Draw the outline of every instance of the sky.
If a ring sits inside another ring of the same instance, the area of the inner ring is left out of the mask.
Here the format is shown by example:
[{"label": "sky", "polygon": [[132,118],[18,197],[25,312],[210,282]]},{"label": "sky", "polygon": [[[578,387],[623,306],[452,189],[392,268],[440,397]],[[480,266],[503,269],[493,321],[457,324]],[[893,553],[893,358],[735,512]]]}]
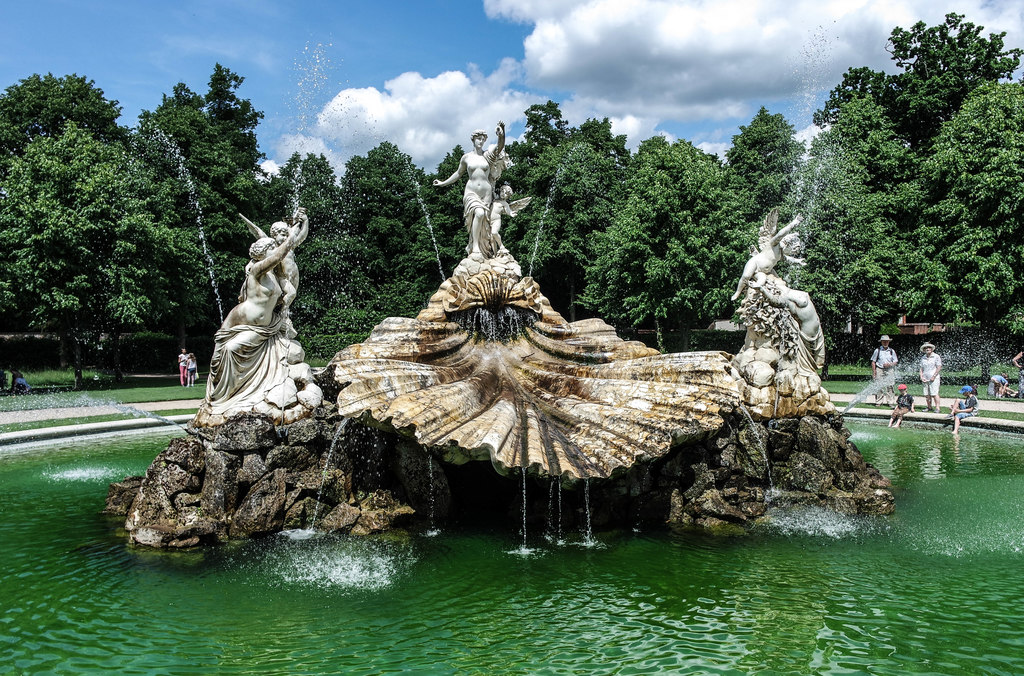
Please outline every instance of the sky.
[{"label": "sky", "polygon": [[141,110],[154,110],[179,81],[204,94],[216,62],[246,78],[238,93],[266,115],[256,131],[270,171],[296,151],[324,153],[336,167],[388,139],[430,173],[457,143],[469,148],[473,129],[493,130],[498,120],[507,122],[510,140],[522,135],[526,107],[549,100],[558,102],[566,120],[574,126],[589,118],[610,118],[615,133],[626,134],[631,149],[654,134],[687,141],[721,155],[761,106],[784,115],[804,140],[813,136],[812,116],[848,68],[862,66],[894,71],[885,43],[893,27],[939,23],[947,12],[956,11],[988,32],[1006,32],[1006,47],[1024,47],[1024,2],[1011,0],[817,0],[290,0],[91,0],[4,0],[0,33],[0,90],[36,73],[87,76],[122,108],[121,125],[134,126]]}]

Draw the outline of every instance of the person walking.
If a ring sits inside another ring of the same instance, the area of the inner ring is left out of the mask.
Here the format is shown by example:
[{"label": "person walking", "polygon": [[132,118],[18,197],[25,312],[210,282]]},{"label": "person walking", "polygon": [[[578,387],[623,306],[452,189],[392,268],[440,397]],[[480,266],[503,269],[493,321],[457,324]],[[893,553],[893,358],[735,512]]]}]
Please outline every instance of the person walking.
[{"label": "person walking", "polygon": [[181,352],[178,356],[178,363],[181,386],[186,386],[187,382],[187,366],[188,354],[185,348],[181,348]]},{"label": "person walking", "polygon": [[[925,342],[920,349],[923,354],[920,363],[919,374],[923,387],[926,406],[928,411],[941,412],[940,395],[940,375],[942,367],[941,357],[935,351],[935,346],[929,342]],[[934,398],[934,408],[931,406]]]},{"label": "person walking", "polygon": [[899,361],[896,353],[890,346],[891,338],[887,335],[882,335],[879,340],[880,346],[875,349],[871,357],[872,377],[876,385],[875,400],[875,405],[893,406],[896,397],[895,386],[896,367]]}]

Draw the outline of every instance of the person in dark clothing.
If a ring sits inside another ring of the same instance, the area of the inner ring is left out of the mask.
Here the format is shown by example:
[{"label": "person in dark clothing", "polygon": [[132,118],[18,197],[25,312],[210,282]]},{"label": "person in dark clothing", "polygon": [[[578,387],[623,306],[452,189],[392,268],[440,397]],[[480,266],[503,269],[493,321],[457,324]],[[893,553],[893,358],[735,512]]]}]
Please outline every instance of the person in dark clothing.
[{"label": "person in dark clothing", "polygon": [[900,384],[897,389],[898,393],[896,404],[893,410],[888,426],[899,428],[902,423],[904,415],[909,412],[914,413],[914,400],[912,396],[907,393],[907,384]]},{"label": "person in dark clothing", "polygon": [[27,394],[31,391],[31,387],[24,378],[23,374],[18,371],[12,371],[12,383],[10,391],[15,395]]}]

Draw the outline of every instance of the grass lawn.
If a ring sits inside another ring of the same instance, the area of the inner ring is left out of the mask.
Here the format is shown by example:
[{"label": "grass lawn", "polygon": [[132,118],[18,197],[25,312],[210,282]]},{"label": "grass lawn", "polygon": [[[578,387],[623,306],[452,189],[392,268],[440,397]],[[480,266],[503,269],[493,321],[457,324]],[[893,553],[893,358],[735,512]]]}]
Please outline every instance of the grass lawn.
[{"label": "grass lawn", "polygon": [[[178,375],[154,376],[127,375],[120,384],[109,376],[86,380],[83,391],[68,390],[73,384],[73,372],[50,372],[37,379],[35,373],[25,373],[26,379],[34,389],[32,394],[21,396],[0,396],[0,412],[44,408],[95,405],[101,403],[120,403],[129,404],[203,398],[205,394],[205,377],[201,374],[194,388],[184,388],[180,384]],[[63,378],[56,378],[54,373],[65,373]]]}]

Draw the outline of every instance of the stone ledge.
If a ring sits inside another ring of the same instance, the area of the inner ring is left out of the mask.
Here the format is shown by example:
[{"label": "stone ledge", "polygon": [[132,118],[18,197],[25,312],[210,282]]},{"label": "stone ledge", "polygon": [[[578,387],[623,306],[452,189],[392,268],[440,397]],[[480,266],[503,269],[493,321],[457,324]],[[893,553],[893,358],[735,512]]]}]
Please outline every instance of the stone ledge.
[{"label": "stone ledge", "polygon": [[[961,428],[972,428],[1024,434],[1024,421],[1019,421],[985,417],[982,415],[961,420]],[[946,414],[926,413],[905,414],[904,419],[906,423],[926,424],[932,426],[950,426],[951,423]],[[891,409],[876,410],[852,409],[843,414],[844,419],[872,420],[887,421],[891,415]]]},{"label": "stone ledge", "polygon": [[[153,418],[143,417],[132,419],[71,425],[25,430],[0,434],[0,446],[5,446],[17,444],[107,433],[151,428],[156,429],[170,427],[166,421]],[[166,417],[167,420],[179,425],[189,422],[194,417],[193,413]]]}]

